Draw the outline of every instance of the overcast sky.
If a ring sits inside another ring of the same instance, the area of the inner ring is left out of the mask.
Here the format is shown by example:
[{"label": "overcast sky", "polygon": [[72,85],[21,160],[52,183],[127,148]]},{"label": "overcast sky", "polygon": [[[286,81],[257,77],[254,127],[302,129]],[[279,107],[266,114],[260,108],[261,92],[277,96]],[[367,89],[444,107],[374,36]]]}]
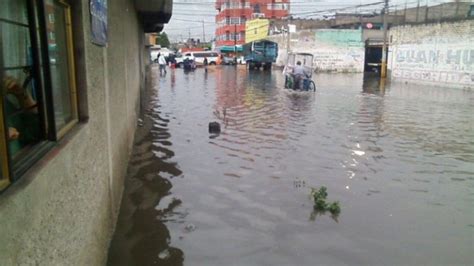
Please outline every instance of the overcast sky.
[{"label": "overcast sky", "polygon": [[[172,17],[169,23],[165,26],[164,30],[169,36],[172,41],[182,40],[189,37],[202,39],[204,31],[206,40],[214,38],[215,26],[215,16],[217,12],[215,9],[215,0],[174,0]],[[324,15],[332,15],[336,12],[379,12],[383,5],[383,0],[291,0],[290,8],[290,12],[293,17],[308,18],[320,18]],[[420,1],[420,5],[434,5],[446,2],[453,2],[453,0],[389,0],[390,6],[390,10],[403,9],[405,4],[409,7],[417,6],[418,1]],[[463,0],[465,1],[474,2],[474,0]],[[368,5],[372,3],[378,3],[380,4]]]}]

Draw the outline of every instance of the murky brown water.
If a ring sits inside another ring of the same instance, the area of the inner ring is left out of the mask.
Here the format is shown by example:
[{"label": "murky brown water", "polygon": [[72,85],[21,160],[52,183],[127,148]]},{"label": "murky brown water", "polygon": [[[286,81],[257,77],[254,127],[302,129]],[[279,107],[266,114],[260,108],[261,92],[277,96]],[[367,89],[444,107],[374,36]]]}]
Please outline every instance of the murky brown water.
[{"label": "murky brown water", "polygon": [[[332,74],[316,75],[317,93],[293,94],[282,90],[283,80],[280,71],[247,73],[246,69],[224,68],[210,70],[206,75],[202,69],[185,75],[181,70],[170,71],[167,76],[156,80],[150,105],[143,127],[138,128],[134,153],[130,166],[117,231],[110,250],[109,265],[407,265],[473,265],[474,260],[474,92],[418,86],[392,85],[380,91],[376,82],[363,82],[362,75]],[[310,187],[324,186],[328,188],[329,200],[340,200],[342,210],[336,222],[328,215],[313,216],[313,205],[309,197]],[[225,125],[220,136],[210,138],[207,127],[209,121],[218,121]]]}]

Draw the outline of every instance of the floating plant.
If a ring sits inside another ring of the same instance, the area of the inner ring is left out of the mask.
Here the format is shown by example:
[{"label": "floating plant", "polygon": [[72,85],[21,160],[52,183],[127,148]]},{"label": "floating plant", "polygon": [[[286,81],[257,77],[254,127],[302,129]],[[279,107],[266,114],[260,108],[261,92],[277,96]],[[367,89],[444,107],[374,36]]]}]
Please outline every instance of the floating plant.
[{"label": "floating plant", "polygon": [[[333,202],[331,203],[327,203],[326,200],[328,195],[326,187],[323,186],[318,189],[314,188],[311,188],[311,198],[313,199],[315,212],[323,214],[327,211],[331,213],[335,220],[341,211],[341,209],[338,201]],[[313,218],[316,215],[312,215]]]}]

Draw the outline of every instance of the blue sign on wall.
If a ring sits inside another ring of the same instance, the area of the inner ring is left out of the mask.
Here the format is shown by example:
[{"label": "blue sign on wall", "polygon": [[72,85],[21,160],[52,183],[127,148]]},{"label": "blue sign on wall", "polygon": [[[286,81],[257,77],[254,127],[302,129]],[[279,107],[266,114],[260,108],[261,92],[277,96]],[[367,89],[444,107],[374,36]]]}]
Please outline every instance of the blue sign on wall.
[{"label": "blue sign on wall", "polygon": [[90,0],[91,27],[92,37],[92,42],[98,45],[102,46],[106,46],[107,42],[107,36],[108,36],[107,32],[108,28],[107,23],[107,0]]}]

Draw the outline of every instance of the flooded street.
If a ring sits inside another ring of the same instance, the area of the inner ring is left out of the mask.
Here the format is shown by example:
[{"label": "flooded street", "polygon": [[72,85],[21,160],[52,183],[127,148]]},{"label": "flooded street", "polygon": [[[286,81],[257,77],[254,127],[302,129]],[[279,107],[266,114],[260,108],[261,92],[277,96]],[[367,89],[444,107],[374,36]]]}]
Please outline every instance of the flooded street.
[{"label": "flooded street", "polygon": [[[284,81],[281,71],[249,73],[246,68],[222,67],[185,73],[181,69],[169,70],[165,77],[159,77],[158,67],[152,70],[152,86],[142,125],[137,129],[134,151],[130,162],[117,229],[109,253],[109,265],[422,265],[472,265],[474,260],[474,92],[403,84],[389,84],[381,91],[375,81],[363,81],[362,74],[316,74],[317,93],[290,93],[282,89]],[[340,201],[341,212],[337,219],[328,214],[314,214],[309,188],[327,186],[329,201]],[[221,122],[222,132],[217,137],[209,134],[208,123],[212,121]]]}]

